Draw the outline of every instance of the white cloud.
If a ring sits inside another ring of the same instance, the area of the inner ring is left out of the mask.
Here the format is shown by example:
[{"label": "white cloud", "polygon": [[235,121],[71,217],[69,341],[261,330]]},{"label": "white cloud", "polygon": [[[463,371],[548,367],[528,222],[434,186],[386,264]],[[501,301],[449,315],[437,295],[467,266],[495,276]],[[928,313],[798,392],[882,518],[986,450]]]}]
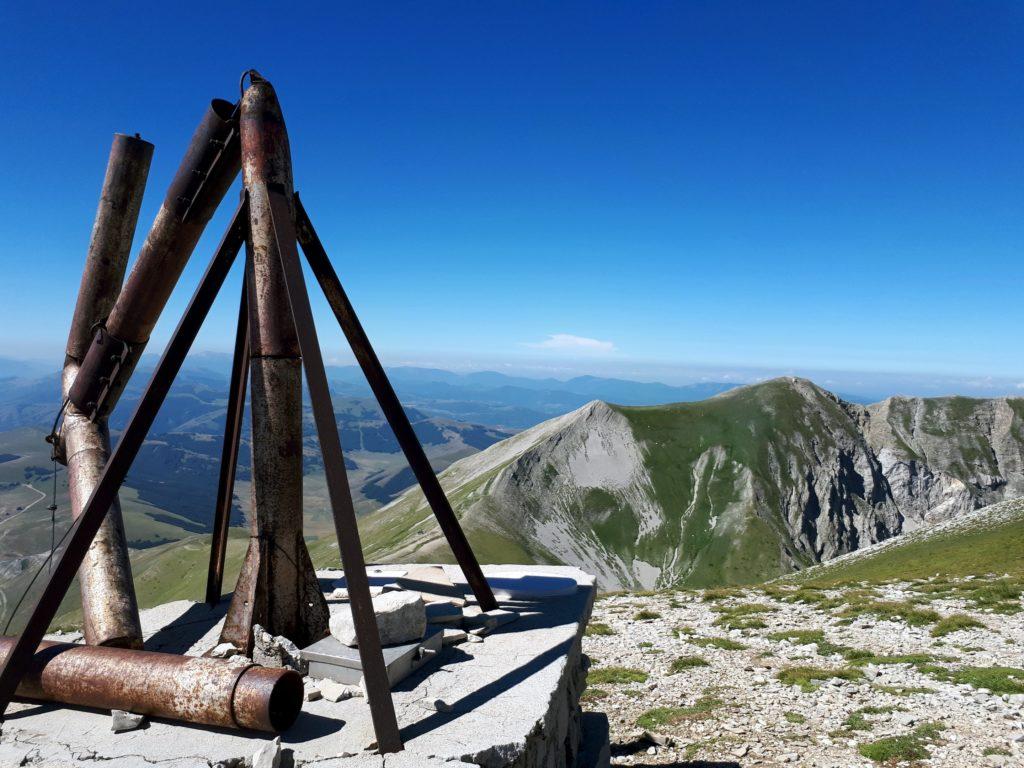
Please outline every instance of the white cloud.
[{"label": "white cloud", "polygon": [[536,349],[554,350],[566,352],[581,352],[606,354],[615,352],[616,348],[613,342],[567,334],[550,334],[544,341],[533,343],[523,343],[524,346]]}]

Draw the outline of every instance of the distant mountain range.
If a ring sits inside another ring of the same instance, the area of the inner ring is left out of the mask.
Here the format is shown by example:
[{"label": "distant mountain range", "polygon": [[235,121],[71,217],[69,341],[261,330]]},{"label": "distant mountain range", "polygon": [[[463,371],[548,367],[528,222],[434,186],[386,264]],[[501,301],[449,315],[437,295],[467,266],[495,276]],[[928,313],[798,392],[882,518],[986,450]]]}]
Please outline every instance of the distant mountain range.
[{"label": "distant mountain range", "polygon": [[[958,515],[983,505],[1024,494],[1024,399],[893,398],[868,406],[849,403],[804,379],[786,378],[736,389],[700,402],[648,407],[627,407],[594,401],[575,411],[532,428],[450,466],[441,479],[482,559],[572,563],[598,575],[604,588],[647,588],[675,584],[704,585],[759,582]],[[371,558],[432,561],[451,557],[417,488],[362,522]]]}]

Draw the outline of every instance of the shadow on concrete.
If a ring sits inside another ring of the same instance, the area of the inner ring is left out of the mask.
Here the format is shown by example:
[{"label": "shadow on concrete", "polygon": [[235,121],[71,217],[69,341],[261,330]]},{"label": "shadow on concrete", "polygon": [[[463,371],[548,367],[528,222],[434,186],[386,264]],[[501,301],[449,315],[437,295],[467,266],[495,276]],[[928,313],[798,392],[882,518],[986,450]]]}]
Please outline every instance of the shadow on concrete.
[{"label": "shadow on concrete", "polygon": [[177,654],[184,654],[225,616],[230,603],[230,594],[212,608],[204,603],[198,603],[191,606],[179,617],[149,637],[145,642],[145,650]]},{"label": "shadow on concrete", "polygon": [[501,676],[464,697],[447,703],[451,706],[451,711],[434,713],[418,721],[400,729],[401,738],[406,743],[454,720],[513,688],[549,665],[566,656],[575,642],[575,638],[562,642],[530,660],[529,662]]}]

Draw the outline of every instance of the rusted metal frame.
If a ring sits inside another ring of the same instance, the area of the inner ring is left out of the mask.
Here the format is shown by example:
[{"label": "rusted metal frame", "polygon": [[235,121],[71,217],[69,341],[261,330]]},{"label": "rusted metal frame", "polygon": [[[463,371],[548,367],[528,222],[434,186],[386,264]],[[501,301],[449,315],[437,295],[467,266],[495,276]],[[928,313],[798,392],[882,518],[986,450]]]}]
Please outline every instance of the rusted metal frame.
[{"label": "rusted metal frame", "polygon": [[297,192],[294,197],[298,241],[321,288],[401,448],[482,610],[494,610],[497,602],[445,493],[374,350],[351,304],[304,207]]},{"label": "rusted metal frame", "polygon": [[244,238],[244,223],[247,218],[247,201],[242,201],[235,213],[233,219],[159,362],[141,399],[127,425],[81,515],[72,527],[67,545],[55,564],[32,611],[27,623],[0,667],[0,716],[4,712],[14,696],[18,685],[71,583],[132,464],[182,364],[226,277]]},{"label": "rusted metal frame", "polygon": [[228,539],[230,516],[232,507],[249,370],[249,321],[247,280],[243,276],[226,418],[224,438],[220,467],[206,593],[206,601],[211,607],[217,604],[221,597]]},{"label": "rusted metal frame", "polygon": [[[43,641],[30,659],[17,690],[18,698],[110,710],[119,709],[135,713],[218,727],[278,732],[290,727],[301,711],[303,688],[301,676],[293,670],[268,668],[252,664],[238,665],[226,660],[133,650]],[[14,638],[2,637],[0,641],[0,659],[9,653],[15,644]]]},{"label": "rusted metal frame", "polygon": [[271,220],[274,228],[288,296],[300,347],[324,465],[333,518],[347,584],[365,685],[379,751],[383,753],[396,752],[403,749],[384,661],[346,470],[332,402],[309,299],[297,249],[295,231],[287,198],[281,190],[268,186]]}]

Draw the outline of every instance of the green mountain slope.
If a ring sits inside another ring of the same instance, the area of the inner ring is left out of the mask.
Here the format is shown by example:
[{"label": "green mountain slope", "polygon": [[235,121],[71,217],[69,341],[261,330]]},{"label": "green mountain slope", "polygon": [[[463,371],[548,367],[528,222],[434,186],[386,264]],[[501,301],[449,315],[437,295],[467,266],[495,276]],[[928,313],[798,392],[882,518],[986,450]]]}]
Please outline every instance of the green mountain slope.
[{"label": "green mountain slope", "polygon": [[[456,464],[442,474],[442,481],[482,561],[567,562],[597,573],[604,588],[645,588],[674,584],[703,585],[757,582],[817,563],[1022,491],[1020,401],[947,399],[890,401],[866,407],[847,403],[806,380],[786,378],[738,389],[701,402],[652,407],[619,407],[597,402],[526,431]],[[364,521],[363,532],[371,558],[436,560],[451,558],[419,490],[413,490]],[[902,413],[908,407],[914,415],[908,423]]]}]

